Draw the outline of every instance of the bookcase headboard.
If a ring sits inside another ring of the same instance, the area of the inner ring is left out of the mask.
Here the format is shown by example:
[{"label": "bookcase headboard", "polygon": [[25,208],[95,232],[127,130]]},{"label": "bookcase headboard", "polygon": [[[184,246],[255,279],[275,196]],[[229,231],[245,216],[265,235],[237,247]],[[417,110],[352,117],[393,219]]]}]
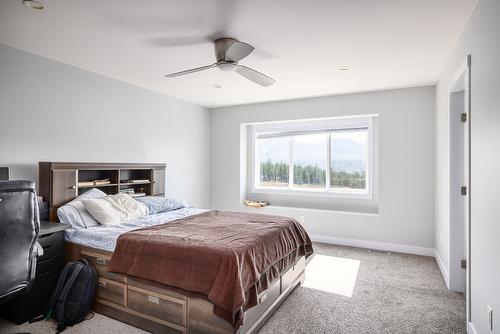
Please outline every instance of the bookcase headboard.
[{"label": "bookcase headboard", "polygon": [[166,165],[162,163],[99,163],[77,162],[39,162],[39,194],[49,204],[51,221],[57,221],[56,209],[92,188],[97,188],[108,194],[115,194],[121,192],[125,192],[133,196],[160,195],[165,193],[165,176]]}]

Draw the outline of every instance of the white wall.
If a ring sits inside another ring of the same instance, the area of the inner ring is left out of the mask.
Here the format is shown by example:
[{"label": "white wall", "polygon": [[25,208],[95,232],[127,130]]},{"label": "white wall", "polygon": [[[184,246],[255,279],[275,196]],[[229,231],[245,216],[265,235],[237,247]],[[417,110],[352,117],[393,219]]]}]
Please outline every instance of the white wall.
[{"label": "white wall", "polygon": [[145,162],[165,162],[167,166],[167,181],[166,190],[168,195],[186,200],[199,207],[208,207],[209,183],[208,159],[209,113],[206,109],[74,67],[57,62],[0,44],[0,165],[10,165],[12,178],[37,179],[37,161]]},{"label": "white wall", "polygon": [[[367,241],[405,245],[410,247],[398,249],[419,253],[431,254],[434,247],[434,99],[435,88],[433,86],[326,97],[211,109],[211,191],[210,202],[211,208],[230,210],[257,210],[247,208],[241,204],[240,195],[240,124],[244,123],[379,113],[379,214],[364,214],[334,211],[277,207],[261,208],[259,212],[285,215],[297,218],[305,216],[305,228],[318,240],[349,243],[349,239],[359,239]],[[394,249],[397,245],[385,245]]]},{"label": "white wall", "polygon": [[479,0],[452,55],[437,85],[436,102],[437,106],[436,123],[436,184],[436,248],[447,267],[449,263],[449,221],[448,217],[449,202],[448,198],[449,180],[449,121],[448,86],[453,76],[469,52],[472,56],[471,77],[471,156],[472,160],[471,171],[471,240],[472,254],[471,263],[472,323],[478,333],[491,333],[488,328],[486,309],[487,303],[493,307],[493,315],[494,333],[500,333],[500,249],[500,203],[497,187],[500,187],[500,176],[498,169],[500,162],[500,47],[499,39],[500,29],[500,0]]}]

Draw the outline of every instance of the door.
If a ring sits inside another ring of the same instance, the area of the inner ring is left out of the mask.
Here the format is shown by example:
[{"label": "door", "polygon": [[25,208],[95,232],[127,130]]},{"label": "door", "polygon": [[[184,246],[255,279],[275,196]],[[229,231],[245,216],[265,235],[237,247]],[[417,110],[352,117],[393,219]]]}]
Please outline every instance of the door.
[{"label": "door", "polygon": [[153,188],[152,195],[160,195],[165,194],[165,170],[163,169],[153,169]]},{"label": "door", "polygon": [[51,206],[54,207],[58,207],[65,204],[73,199],[78,195],[77,182],[77,169],[52,169],[52,183]]}]

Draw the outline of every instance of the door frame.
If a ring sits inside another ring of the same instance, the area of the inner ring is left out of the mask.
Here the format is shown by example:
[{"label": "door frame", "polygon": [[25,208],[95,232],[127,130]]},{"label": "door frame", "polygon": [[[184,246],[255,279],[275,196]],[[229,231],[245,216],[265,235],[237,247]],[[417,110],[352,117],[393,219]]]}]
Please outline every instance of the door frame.
[{"label": "door frame", "polygon": [[[457,285],[463,285],[463,278],[457,276],[462,275],[459,270],[451,266],[456,266],[461,256],[457,251],[455,243],[459,242],[463,243],[463,240],[455,240],[451,230],[457,227],[453,223],[455,216],[454,212],[461,209],[462,195],[457,194],[456,178],[457,175],[461,174],[461,168],[464,168],[464,180],[462,185],[467,187],[467,193],[465,201],[465,210],[463,214],[464,220],[464,225],[466,268],[465,278],[466,312],[467,323],[471,322],[471,314],[470,310],[471,300],[471,206],[471,97],[471,55],[468,54],[465,60],[458,69],[450,83],[448,91],[449,105],[449,123],[450,129],[449,138],[450,142],[449,155],[450,180],[449,191],[449,260],[448,266],[450,290],[458,290]],[[464,129],[461,122],[457,123],[452,117],[460,117],[454,113],[452,102],[452,98],[453,94],[461,90],[462,80],[463,82],[464,98],[464,107],[463,111],[467,118]],[[452,162],[455,157],[453,152],[457,149],[457,144],[464,154],[463,165],[458,166]],[[457,143],[453,131],[463,131],[463,142]]]}]

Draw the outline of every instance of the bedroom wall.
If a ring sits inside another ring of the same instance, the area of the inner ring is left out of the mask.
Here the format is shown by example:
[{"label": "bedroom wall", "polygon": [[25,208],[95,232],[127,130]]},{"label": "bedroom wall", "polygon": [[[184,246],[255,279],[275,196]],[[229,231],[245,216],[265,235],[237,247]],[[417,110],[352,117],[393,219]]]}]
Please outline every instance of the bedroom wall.
[{"label": "bedroom wall", "polygon": [[405,251],[422,254],[433,255],[434,241],[434,137],[435,87],[423,87],[324,97],[211,109],[211,186],[210,207],[215,209],[256,211],[242,205],[240,193],[244,193],[241,188],[240,159],[240,124],[245,123],[367,114],[379,113],[379,201],[378,214],[373,214],[284,207],[268,207],[257,212],[290,216],[296,218],[304,216],[304,225],[313,238],[320,241]]},{"label": "bedroom wall", "polygon": [[165,162],[167,166],[166,192],[170,196],[185,200],[198,207],[207,208],[209,204],[209,172],[208,168],[209,152],[209,113],[207,109],[74,67],[0,44],[0,165],[10,165],[12,178],[37,180],[37,161],[145,162]]},{"label": "bedroom wall", "polygon": [[[500,94],[500,44],[498,44],[500,1],[495,0],[478,1],[437,85],[436,101],[437,105],[436,122],[436,179],[440,181],[436,183],[436,249],[445,266],[449,267],[449,144],[449,113],[448,90],[450,82],[464,60],[467,54],[471,53],[471,156],[472,160],[471,167],[471,281],[472,323],[468,333],[500,333],[500,269],[498,258],[500,247],[498,240],[500,233],[500,206],[496,187],[500,185],[500,177],[498,171],[500,164]],[[493,308],[493,331],[489,330],[487,319],[487,304]]]}]

